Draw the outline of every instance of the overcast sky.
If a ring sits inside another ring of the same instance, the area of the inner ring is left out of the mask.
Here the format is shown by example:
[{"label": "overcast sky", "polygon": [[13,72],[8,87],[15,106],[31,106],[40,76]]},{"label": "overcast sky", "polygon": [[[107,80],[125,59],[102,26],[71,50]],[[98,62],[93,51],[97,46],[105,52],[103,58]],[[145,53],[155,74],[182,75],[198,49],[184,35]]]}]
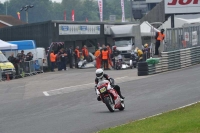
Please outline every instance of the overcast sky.
[{"label": "overcast sky", "polygon": [[[63,0],[51,0],[57,2],[61,2]],[[2,3],[6,1],[8,0],[0,0],[1,4]]]}]

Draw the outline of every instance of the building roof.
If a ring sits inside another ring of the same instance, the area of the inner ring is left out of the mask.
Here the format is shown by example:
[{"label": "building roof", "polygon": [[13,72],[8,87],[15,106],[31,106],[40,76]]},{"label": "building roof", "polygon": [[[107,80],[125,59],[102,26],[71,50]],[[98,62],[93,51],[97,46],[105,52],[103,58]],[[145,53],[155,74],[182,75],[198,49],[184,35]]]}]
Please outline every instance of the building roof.
[{"label": "building roof", "polygon": [[6,25],[11,26],[19,25],[26,24],[26,23],[22,21],[17,19],[10,15],[0,15],[0,22]]}]

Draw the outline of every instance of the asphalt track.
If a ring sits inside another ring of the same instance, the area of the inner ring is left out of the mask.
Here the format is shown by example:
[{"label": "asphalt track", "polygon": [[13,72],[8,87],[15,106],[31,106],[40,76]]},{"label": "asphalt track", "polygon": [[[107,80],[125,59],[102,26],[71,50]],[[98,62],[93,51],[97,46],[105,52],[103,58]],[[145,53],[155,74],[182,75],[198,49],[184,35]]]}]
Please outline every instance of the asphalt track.
[{"label": "asphalt track", "polygon": [[[83,90],[79,90],[80,86],[74,86],[77,87],[76,91],[67,91],[64,93],[58,93],[50,96],[46,96],[41,92],[45,91],[48,92],[54,89],[58,89],[63,87],[62,82],[71,81],[62,79],[67,76],[60,73],[41,75],[35,77],[22,80],[17,80],[9,82],[0,82],[0,133],[92,133],[108,127],[119,125],[130,121],[139,119],[174,109],[194,102],[200,101],[200,65],[185,69],[137,79],[135,74],[135,79],[129,75],[136,72],[136,70],[120,71],[118,75],[114,75],[115,72],[107,72],[112,73],[115,78],[122,77],[118,82],[121,88],[123,95],[127,98],[125,99],[126,109],[123,111],[117,111],[113,113],[110,113],[104,104],[96,100],[96,96],[91,83],[91,87]],[[81,75],[86,77],[84,82],[79,81],[79,79],[72,79],[78,81],[76,85],[84,84],[88,84],[94,81],[88,81],[95,77],[88,77],[94,73],[93,70],[88,70],[84,73],[75,70],[67,74],[69,75]],[[54,84],[59,83],[56,88]],[[66,85],[69,86],[73,86],[76,84]],[[127,78],[131,78],[133,80],[128,80]],[[41,88],[37,87],[39,86],[44,86]],[[71,88],[63,88],[67,90]],[[34,87],[33,83],[35,83],[35,89]],[[31,89],[28,92],[27,89]],[[56,75],[59,77],[54,77]]]}]

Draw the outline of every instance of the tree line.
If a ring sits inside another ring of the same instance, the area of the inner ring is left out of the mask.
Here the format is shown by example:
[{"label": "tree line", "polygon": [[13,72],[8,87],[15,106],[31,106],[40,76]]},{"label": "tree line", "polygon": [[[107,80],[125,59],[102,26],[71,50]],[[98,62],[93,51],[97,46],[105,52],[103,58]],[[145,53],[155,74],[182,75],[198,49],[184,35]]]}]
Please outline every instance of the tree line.
[{"label": "tree line", "polygon": [[[66,17],[67,21],[71,21],[71,12],[73,8],[75,11],[75,21],[85,21],[87,17],[88,21],[99,21],[99,11],[98,4],[97,0],[64,0],[60,3],[53,2],[49,0],[9,0],[9,1],[2,3],[0,3],[0,14],[5,16],[6,12],[6,8],[7,10],[7,15],[11,15],[18,19],[17,12],[20,12],[21,20],[25,22],[26,20],[26,15],[25,11],[20,11],[21,7],[25,6],[26,5],[34,5],[34,7],[29,9],[28,10],[28,15],[29,23],[39,22],[51,20],[64,20],[64,11],[66,11]],[[109,16],[112,15],[116,15],[116,19],[121,20],[122,13],[121,6],[121,0],[103,0],[103,20],[105,21],[109,21]],[[130,16],[130,0],[124,0],[125,11],[125,15],[126,19],[131,17]]]}]

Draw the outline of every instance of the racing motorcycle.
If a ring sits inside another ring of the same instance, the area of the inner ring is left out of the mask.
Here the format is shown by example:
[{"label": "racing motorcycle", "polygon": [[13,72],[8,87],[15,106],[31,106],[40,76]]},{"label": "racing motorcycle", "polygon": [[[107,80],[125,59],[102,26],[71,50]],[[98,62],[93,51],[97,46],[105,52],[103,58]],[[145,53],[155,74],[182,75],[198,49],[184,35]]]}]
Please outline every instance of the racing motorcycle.
[{"label": "racing motorcycle", "polygon": [[110,82],[107,80],[102,80],[101,82],[100,80],[97,86],[98,91],[99,91],[102,102],[106,104],[107,107],[110,112],[114,112],[115,110],[116,109],[120,109],[118,110],[123,111],[125,109],[125,105],[124,100],[121,100],[120,96],[118,94],[115,89],[112,88]]}]

